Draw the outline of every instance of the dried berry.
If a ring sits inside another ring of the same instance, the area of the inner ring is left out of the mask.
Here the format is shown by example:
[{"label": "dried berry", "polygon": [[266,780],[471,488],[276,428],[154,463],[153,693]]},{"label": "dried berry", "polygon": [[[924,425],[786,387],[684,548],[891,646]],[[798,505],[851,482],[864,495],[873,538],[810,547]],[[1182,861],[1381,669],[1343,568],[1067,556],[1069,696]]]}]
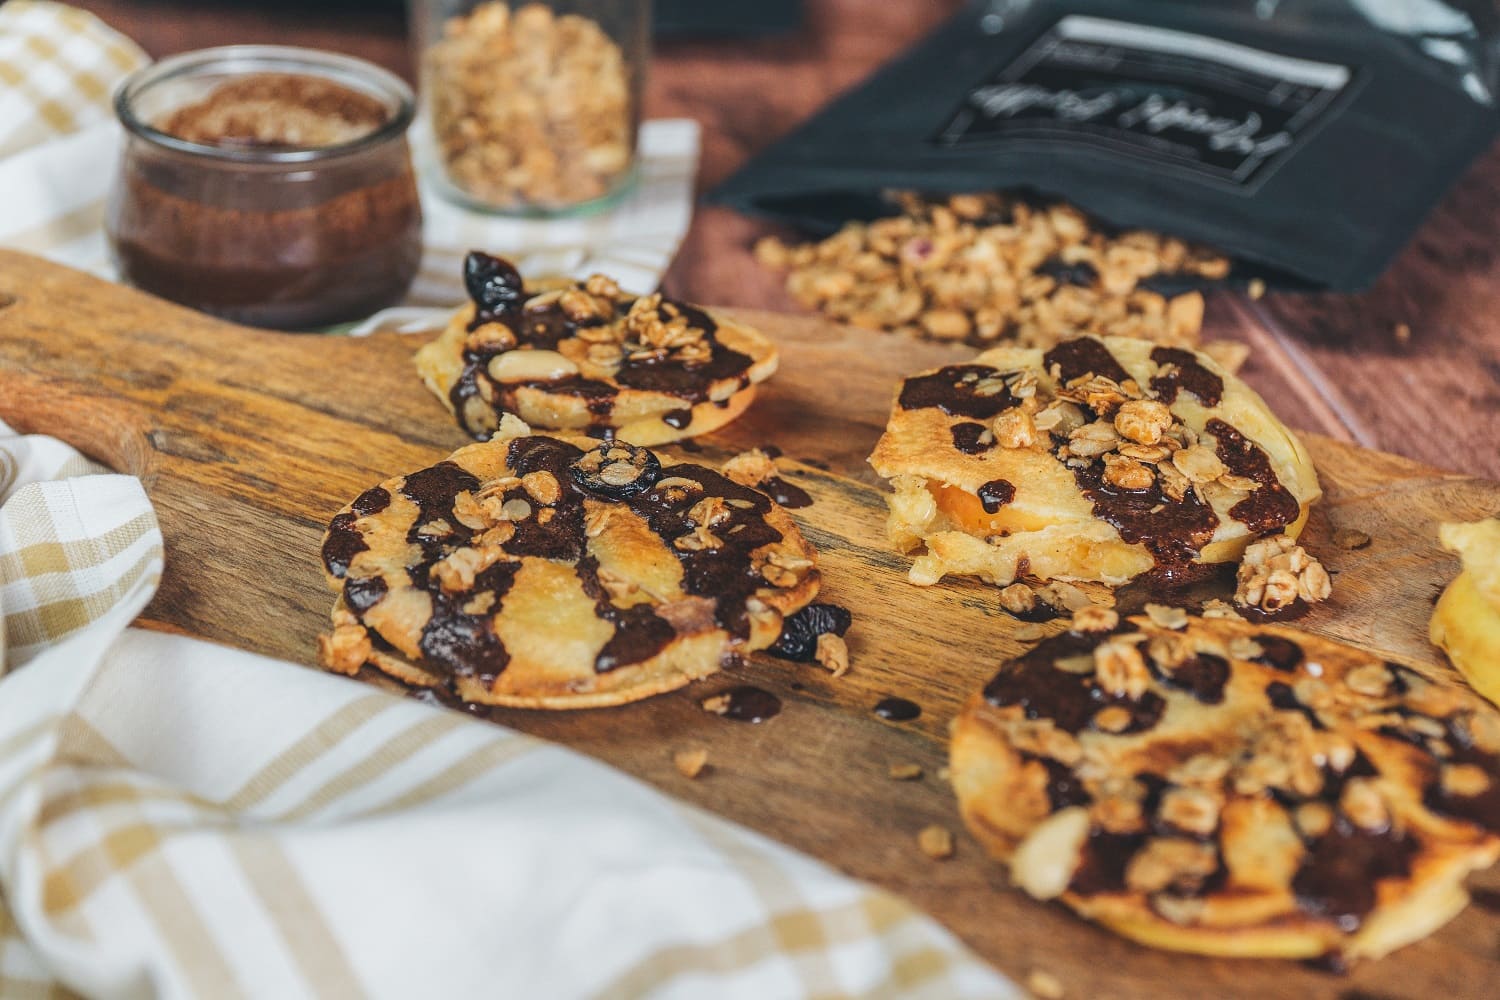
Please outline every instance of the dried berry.
[{"label": "dried berry", "polygon": [[622,501],[646,492],[656,483],[661,471],[659,459],[649,450],[620,441],[603,442],[575,460],[570,467],[571,477],[581,489],[600,499]]},{"label": "dried berry", "polygon": [[472,251],[465,257],[464,272],[465,287],[480,316],[493,317],[520,307],[525,297],[522,278],[516,268],[507,261],[478,251]]},{"label": "dried berry", "polygon": [[813,662],[816,656],[819,636],[831,633],[842,637],[852,624],[852,616],[847,609],[837,605],[825,603],[812,603],[785,619],[780,638],[765,651],[779,658],[800,662]]}]

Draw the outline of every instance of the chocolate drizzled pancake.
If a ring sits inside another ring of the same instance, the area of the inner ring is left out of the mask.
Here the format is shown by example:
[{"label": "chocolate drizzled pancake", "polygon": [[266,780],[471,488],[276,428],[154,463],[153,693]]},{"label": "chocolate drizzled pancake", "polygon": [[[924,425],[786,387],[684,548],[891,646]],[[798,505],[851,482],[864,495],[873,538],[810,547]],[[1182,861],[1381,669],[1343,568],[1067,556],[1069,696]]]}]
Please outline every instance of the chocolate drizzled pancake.
[{"label": "chocolate drizzled pancake", "polygon": [[886,430],[869,461],[877,473],[891,481],[889,535],[903,552],[926,545],[909,572],[912,583],[933,584],[949,573],[975,575],[1004,586],[1020,575],[1120,584],[1147,572],[1166,585],[1190,580],[1208,564],[1235,561],[1253,538],[1283,532],[1295,538],[1320,491],[1310,458],[1301,444],[1250,388],[1204,355],[1134,339],[1082,337],[1047,350],[1015,347],[992,349],[969,362],[922,373],[903,382]]},{"label": "chocolate drizzled pancake", "polygon": [[727,424],[751,404],[757,384],[772,376],[779,362],[775,347],[760,333],[701,309],[654,294],[640,297],[622,292],[611,279],[598,274],[583,282],[554,282],[528,287],[509,262],[477,252],[468,254],[465,265],[466,286],[472,300],[456,313],[441,336],[418,351],[415,362],[422,377],[471,435],[482,440],[494,433],[503,414],[513,414],[535,427],[583,431],[595,437],[616,437],[647,446],[702,434]]},{"label": "chocolate drizzled pancake", "polygon": [[1008,864],[1014,881],[1035,897],[1056,900],[1128,937],[1158,947],[1215,955],[1256,957],[1377,957],[1429,933],[1458,913],[1467,902],[1462,879],[1500,857],[1500,713],[1465,688],[1341,644],[1294,630],[1225,619],[1191,619],[1174,631],[1143,616],[1120,623],[1111,612],[1098,612],[1007,664],[962,711],[952,736],[951,773],[965,822],[989,853]]},{"label": "chocolate drizzled pancake", "polygon": [[331,670],[353,675],[368,665],[408,685],[451,688],[463,701],[520,707],[571,708],[620,704],[665,691],[715,672],[725,660],[775,643],[786,617],[809,603],[819,588],[816,554],[784,511],[763,494],[696,464],[665,464],[651,451],[623,443],[533,435],[514,417],[505,418],[490,441],[465,447],[431,468],[387,480],[362,494],[333,518],[321,550],[329,582],[339,592],[331,634],[320,639],[320,661]]}]

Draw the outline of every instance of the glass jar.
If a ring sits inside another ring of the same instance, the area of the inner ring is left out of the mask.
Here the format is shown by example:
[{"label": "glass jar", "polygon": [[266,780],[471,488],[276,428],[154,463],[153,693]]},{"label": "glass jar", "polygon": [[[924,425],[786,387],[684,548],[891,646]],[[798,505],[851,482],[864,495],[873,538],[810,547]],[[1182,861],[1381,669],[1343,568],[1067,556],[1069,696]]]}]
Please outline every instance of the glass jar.
[{"label": "glass jar", "polygon": [[504,214],[545,215],[593,210],[611,203],[634,181],[642,89],[649,55],[650,0],[514,0],[412,0],[412,35],[417,48],[424,126],[424,170],[430,154],[442,193],[467,207]]},{"label": "glass jar", "polygon": [[324,52],[277,46],[229,46],[170,57],[131,76],[116,96],[116,111],[127,133],[120,173],[107,206],[106,225],[112,253],[123,280],[164,298],[238,322],[284,329],[306,329],[361,318],[400,300],[416,275],[421,256],[421,212],[405,134],[415,114],[413,93],[400,79],[364,61]]}]

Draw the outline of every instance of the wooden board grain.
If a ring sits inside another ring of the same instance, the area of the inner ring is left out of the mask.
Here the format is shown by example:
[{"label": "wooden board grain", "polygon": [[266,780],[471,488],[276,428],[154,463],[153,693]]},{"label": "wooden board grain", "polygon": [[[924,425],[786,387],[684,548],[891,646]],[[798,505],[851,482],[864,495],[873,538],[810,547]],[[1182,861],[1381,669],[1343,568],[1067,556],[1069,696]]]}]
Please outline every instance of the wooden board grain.
[{"label": "wooden board grain", "polygon": [[[705,461],[751,444],[775,443],[797,462],[790,476],[816,499],[798,518],[823,555],[826,598],[853,608],[852,672],[837,681],[815,668],[758,657],[741,671],[624,708],[568,713],[497,711],[497,720],[597,756],[684,799],[736,820],[912,899],[1013,977],[1041,968],[1061,978],[1070,996],[1415,998],[1491,996],[1500,976],[1500,880],[1492,873],[1478,879],[1478,903],[1432,938],[1340,977],[1281,962],[1216,961],[1149,951],[1017,893],[962,832],[955,859],[931,862],[916,849],[915,833],[932,822],[961,831],[952,797],[940,780],[947,725],[964,698],[1023,646],[1011,636],[1018,624],[997,611],[993,588],[966,581],[922,590],[905,583],[906,561],[884,545],[882,493],[864,461],[884,422],[894,384],[903,373],[964,356],[960,349],[841,328],[810,319],[741,311],[782,345],[784,368],[745,417],[705,443]],[[362,489],[392,474],[427,466],[466,441],[410,369],[413,338],[332,339],[246,331],[22,255],[0,253],[0,418],[27,432],[53,434],[146,481],[168,543],[167,574],[143,621],[309,664],[331,600],[318,566],[318,539],[330,515]],[[1435,546],[1435,521],[1482,516],[1500,509],[1500,486],[1312,436],[1309,441],[1327,492],[1306,537],[1336,575],[1335,598],[1306,619],[1306,626],[1404,659],[1435,663],[1423,635],[1432,600],[1455,567]],[[749,681],[776,692],[786,702],[782,715],[759,727],[732,723],[701,711],[698,700],[733,683]],[[890,693],[914,699],[924,710],[913,724],[884,723],[869,710]],[[695,782],[677,775],[670,754],[690,744],[709,748],[711,771]],[[1372,534],[1373,545],[1353,552],[1331,546],[1331,531],[1347,525]],[[924,767],[922,781],[892,782],[886,767],[907,761]]]}]

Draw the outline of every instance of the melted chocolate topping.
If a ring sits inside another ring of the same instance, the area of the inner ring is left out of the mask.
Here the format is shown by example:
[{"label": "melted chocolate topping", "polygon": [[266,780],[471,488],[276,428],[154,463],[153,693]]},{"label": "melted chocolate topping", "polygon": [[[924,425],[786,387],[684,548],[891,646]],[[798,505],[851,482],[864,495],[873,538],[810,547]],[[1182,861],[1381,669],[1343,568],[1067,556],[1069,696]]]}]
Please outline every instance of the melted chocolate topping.
[{"label": "melted chocolate topping", "polygon": [[1317,730],[1327,729],[1313,709],[1299,701],[1290,685],[1278,681],[1267,684],[1266,695],[1271,705],[1279,710],[1300,712],[1306,717],[1313,728]]},{"label": "melted chocolate topping", "polygon": [[1107,377],[1119,384],[1131,378],[1101,340],[1085,336],[1058,343],[1043,355],[1043,368],[1050,372],[1055,364],[1059,368],[1058,382],[1065,384],[1075,379],[1093,375]]},{"label": "melted chocolate topping", "polygon": [[1211,540],[1219,522],[1212,508],[1199,500],[1194,492],[1188,491],[1179,502],[1162,493],[1159,481],[1147,489],[1130,491],[1118,489],[1105,482],[1103,461],[1097,461],[1074,471],[1075,478],[1085,495],[1092,501],[1094,515],[1112,525],[1126,542],[1144,544],[1157,563],[1156,575],[1161,585],[1171,585],[1175,570],[1192,576],[1191,566],[1200,549]]},{"label": "melted chocolate topping", "polygon": [[451,461],[443,461],[432,467],[414,473],[406,477],[400,492],[419,506],[419,512],[414,524],[414,528],[436,520],[446,520],[458,527],[452,517],[454,502],[459,493],[479,489],[479,479]]},{"label": "melted chocolate topping", "polygon": [[1265,452],[1231,425],[1217,418],[1208,420],[1205,430],[1215,438],[1217,455],[1232,474],[1244,477],[1260,485],[1231,509],[1230,516],[1241,522],[1253,533],[1264,533],[1279,529],[1295,521],[1300,514],[1300,507],[1295,497],[1280,483]]},{"label": "melted chocolate topping", "polygon": [[388,585],[384,578],[378,577],[359,577],[347,579],[342,592],[346,606],[357,615],[361,615],[383,599],[388,591]]},{"label": "melted chocolate topping", "polygon": [[722,693],[729,698],[727,707],[722,714],[723,718],[755,724],[768,720],[778,714],[782,706],[780,699],[772,693],[753,686],[739,686]]},{"label": "melted chocolate topping", "polygon": [[1107,638],[1108,633],[1079,633],[1070,631],[1051,638],[1037,645],[1020,658],[1005,664],[984,690],[985,699],[997,706],[1020,705],[1027,719],[1050,719],[1057,728],[1075,734],[1091,725],[1094,718],[1105,707],[1118,706],[1127,710],[1131,718],[1122,732],[1133,733],[1153,728],[1167,706],[1157,693],[1148,691],[1138,700],[1112,696],[1103,690],[1092,675],[1080,675],[1057,669],[1055,661],[1088,654]]},{"label": "melted chocolate topping", "polygon": [[883,699],[876,704],[873,709],[874,713],[881,718],[891,721],[909,721],[918,718],[921,714],[921,707],[908,699],[892,696]]},{"label": "melted chocolate topping", "polygon": [[1276,635],[1265,634],[1256,636],[1254,640],[1263,650],[1262,654],[1254,658],[1254,661],[1284,672],[1294,672],[1304,659],[1301,647],[1292,641]]},{"label": "melted chocolate topping", "polygon": [[1225,688],[1230,675],[1229,662],[1222,658],[1208,653],[1199,653],[1171,670],[1158,672],[1164,682],[1170,686],[1188,691],[1199,701],[1206,704],[1217,704],[1223,701]]},{"label": "melted chocolate topping", "polygon": [[991,514],[997,513],[1003,506],[1010,503],[1014,498],[1016,491],[1015,486],[1005,480],[992,480],[981,485],[977,491],[977,495],[985,512]]},{"label": "melted chocolate topping", "polygon": [[1338,816],[1327,833],[1313,842],[1292,882],[1299,906],[1306,912],[1330,918],[1348,933],[1356,930],[1377,901],[1377,882],[1383,878],[1408,876],[1411,860],[1420,845],[1410,837],[1390,831],[1370,832],[1354,826],[1344,816]]},{"label": "melted chocolate topping", "polygon": [[[673,500],[658,486],[626,502],[630,508],[648,522],[652,530],[665,540],[683,566],[683,589],[689,594],[707,597],[716,601],[716,620],[734,636],[742,638],[750,634],[746,600],[766,583],[752,567],[750,553],[757,548],[782,540],[782,534],[764,520],[772,504],[762,493],[736,484],[715,471],[692,465],[673,466],[667,475],[691,479],[703,486],[703,492],[689,491],[685,499]],[[729,506],[729,519],[713,528],[713,533],[723,542],[718,548],[683,551],[671,545],[676,538],[692,533],[698,526],[688,518],[688,512],[705,494],[742,502],[745,506]]]},{"label": "melted chocolate topping", "polygon": [[1092,801],[1092,797],[1072,769],[1058,761],[1044,757],[1038,757],[1023,753],[1022,758],[1038,761],[1046,770],[1048,779],[1046,788],[1051,808],[1057,810],[1075,805],[1087,805]]},{"label": "melted chocolate topping", "polygon": [[[936,408],[949,415],[987,420],[1012,407],[1018,402],[1004,385],[998,386],[998,391],[982,393],[975,390],[981,380],[1002,378],[1002,374],[985,365],[956,365],[943,368],[931,374],[912,377],[904,381],[898,403],[905,410]],[[989,382],[985,389],[994,388],[994,382]]]},{"label": "melted chocolate topping", "polygon": [[662,422],[677,430],[682,430],[689,426],[693,416],[691,408],[681,408],[668,411],[662,415]]},{"label": "melted chocolate topping", "polygon": [[354,514],[345,512],[335,516],[331,522],[321,549],[321,555],[325,566],[330,574],[338,578],[344,577],[354,556],[369,549],[363,538],[354,526],[356,519]]},{"label": "melted chocolate topping", "polygon": [[[468,614],[459,606],[469,595],[449,595],[433,580],[426,586],[433,603],[433,613],[423,631],[419,644],[426,665],[440,667],[457,676],[472,677],[486,684],[492,683],[509,663],[509,654],[493,628],[490,614]],[[475,576],[474,593],[489,592],[496,594],[497,605],[509,589],[521,564],[517,562],[499,562]]]},{"label": "melted chocolate topping", "polygon": [[367,490],[352,502],[351,507],[354,513],[360,516],[368,516],[381,512],[387,508],[392,498],[389,492],[383,488],[378,486]]},{"label": "melted chocolate topping", "polygon": [[498,320],[504,321],[516,315],[525,299],[522,277],[509,262],[497,257],[475,251],[466,256],[464,266],[464,279],[466,291],[475,305],[475,315],[468,326],[471,331],[486,323]]},{"label": "melted chocolate topping", "polygon": [[576,566],[577,576],[586,594],[595,601],[597,615],[614,626],[615,632],[596,655],[595,668],[596,673],[606,673],[623,666],[646,661],[655,656],[676,637],[676,630],[669,622],[659,616],[650,604],[641,604],[626,608],[619,608],[613,604],[599,579],[599,564],[593,557],[584,557]]},{"label": "melted chocolate topping", "polygon": [[1464,726],[1456,725],[1454,718],[1445,721],[1447,736],[1445,741],[1453,752],[1447,763],[1454,765],[1475,765],[1481,768],[1489,778],[1489,782],[1479,794],[1472,796],[1461,796],[1445,790],[1439,781],[1435,781],[1424,791],[1424,803],[1435,812],[1471,822],[1493,832],[1500,832],[1500,756],[1484,752],[1473,744]]},{"label": "melted chocolate topping", "polygon": [[769,495],[777,503],[783,507],[791,509],[798,509],[810,506],[813,502],[811,496],[799,487],[786,481],[778,476],[773,476],[759,483],[760,488]]},{"label": "melted chocolate topping", "polygon": [[1149,386],[1169,405],[1176,400],[1179,390],[1186,390],[1198,398],[1205,407],[1217,406],[1222,400],[1224,384],[1222,378],[1202,365],[1193,352],[1169,347],[1159,347],[1152,350],[1151,360],[1164,367],[1172,366],[1169,370],[1152,378]]},{"label": "melted chocolate topping", "polygon": [[981,454],[989,450],[993,443],[993,437],[990,443],[985,443],[980,440],[982,436],[988,432],[988,428],[983,424],[968,422],[962,422],[952,426],[951,433],[955,448],[965,454],[974,455]]},{"label": "melted chocolate topping", "polygon": [[1125,871],[1131,859],[1147,842],[1147,833],[1112,833],[1097,828],[1090,835],[1084,846],[1080,862],[1069,885],[1071,891],[1086,896],[1125,891]]}]

